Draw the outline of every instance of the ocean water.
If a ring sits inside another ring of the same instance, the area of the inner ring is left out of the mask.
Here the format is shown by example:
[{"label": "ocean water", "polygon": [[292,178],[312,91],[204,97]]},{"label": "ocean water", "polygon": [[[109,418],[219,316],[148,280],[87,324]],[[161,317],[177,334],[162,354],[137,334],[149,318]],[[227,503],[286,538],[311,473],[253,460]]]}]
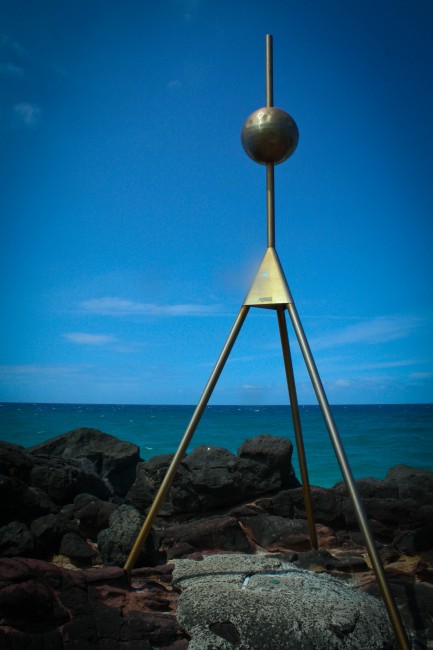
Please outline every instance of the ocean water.
[{"label": "ocean water", "polygon": [[[175,452],[193,413],[195,406],[139,405],[116,405],[0,403],[0,439],[28,447],[79,427],[92,427],[139,445],[143,459],[162,454]],[[420,405],[371,405],[333,406],[332,410],[348,460],[355,478],[371,476],[382,479],[392,465],[403,464],[433,470],[433,404]],[[290,410],[289,406],[210,406],[206,408],[189,448],[189,452],[199,445],[223,447],[235,453],[244,440],[262,433],[287,437],[294,443],[293,463],[296,475],[300,476]],[[300,406],[300,414],[309,475],[311,484],[329,487],[342,479],[328,433],[318,406]]]}]

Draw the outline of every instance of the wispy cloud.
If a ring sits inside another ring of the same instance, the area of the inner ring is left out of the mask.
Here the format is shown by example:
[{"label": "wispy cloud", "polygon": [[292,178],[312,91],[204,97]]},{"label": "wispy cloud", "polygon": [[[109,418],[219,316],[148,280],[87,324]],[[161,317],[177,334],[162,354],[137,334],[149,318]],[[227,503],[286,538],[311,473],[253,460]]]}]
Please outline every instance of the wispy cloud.
[{"label": "wispy cloud", "polygon": [[152,303],[142,303],[124,299],[117,297],[106,297],[87,300],[82,302],[79,306],[86,311],[99,315],[124,317],[129,316],[203,316],[214,315],[220,311],[220,305],[179,304],[167,305],[163,305]]},{"label": "wispy cloud", "polygon": [[360,343],[365,344],[377,344],[405,338],[415,331],[420,324],[420,319],[413,316],[400,316],[389,316],[377,317],[356,323],[339,330],[321,334],[319,337],[315,337],[312,342],[314,349],[324,349],[333,347]]},{"label": "wispy cloud", "polygon": [[72,375],[87,369],[85,366],[65,365],[51,366],[40,364],[13,364],[9,365],[0,365],[0,379],[10,379],[11,377],[40,376],[51,377],[55,378],[59,376]]},{"label": "wispy cloud", "polygon": [[114,337],[109,335],[101,334],[92,334],[81,332],[69,332],[62,335],[67,340],[75,344],[80,345],[100,346],[104,346],[115,342],[118,340]]},{"label": "wispy cloud", "polygon": [[172,79],[174,80],[170,80],[167,84],[167,88],[171,89],[178,88],[182,86],[182,82],[178,79]]},{"label": "wispy cloud", "polygon": [[0,76],[16,78],[20,78],[24,76],[25,72],[23,68],[11,62],[0,62]]},{"label": "wispy cloud", "polygon": [[26,49],[17,41],[13,38],[6,34],[0,34],[0,48],[9,52],[13,52],[13,53],[22,57],[27,55]]},{"label": "wispy cloud", "polygon": [[27,127],[33,127],[37,126],[40,122],[41,116],[41,111],[40,107],[35,104],[29,103],[19,103],[14,105],[14,114],[16,119],[18,123]]},{"label": "wispy cloud", "polygon": [[378,369],[401,368],[416,365],[420,361],[413,359],[405,359],[401,360],[396,360],[392,361],[390,360],[386,361],[362,364],[362,370],[371,369]]},{"label": "wispy cloud", "polygon": [[181,4],[183,5],[183,15],[186,22],[190,22],[192,19],[195,11],[199,4],[199,0],[181,0]]}]

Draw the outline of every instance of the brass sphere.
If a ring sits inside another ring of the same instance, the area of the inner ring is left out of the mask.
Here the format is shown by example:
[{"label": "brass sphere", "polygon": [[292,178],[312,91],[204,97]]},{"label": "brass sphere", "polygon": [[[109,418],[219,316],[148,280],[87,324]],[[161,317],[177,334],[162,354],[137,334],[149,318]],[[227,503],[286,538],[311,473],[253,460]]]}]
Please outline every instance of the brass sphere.
[{"label": "brass sphere", "polygon": [[294,151],[298,143],[299,133],[295,122],[289,114],[282,110],[274,107],[264,107],[253,112],[247,119],[242,128],[241,139],[244,150],[251,159],[261,164],[272,163],[278,164],[284,162]]}]

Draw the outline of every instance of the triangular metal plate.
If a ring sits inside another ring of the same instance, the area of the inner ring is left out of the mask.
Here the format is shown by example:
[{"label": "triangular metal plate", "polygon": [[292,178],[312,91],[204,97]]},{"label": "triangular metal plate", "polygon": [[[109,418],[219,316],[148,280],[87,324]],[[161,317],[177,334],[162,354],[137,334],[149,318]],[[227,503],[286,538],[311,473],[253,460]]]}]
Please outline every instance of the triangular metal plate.
[{"label": "triangular metal plate", "polygon": [[268,247],[260,265],[259,269],[244,301],[243,305],[250,306],[272,308],[277,305],[293,303],[293,299],[286,281],[276,250],[272,247]]}]

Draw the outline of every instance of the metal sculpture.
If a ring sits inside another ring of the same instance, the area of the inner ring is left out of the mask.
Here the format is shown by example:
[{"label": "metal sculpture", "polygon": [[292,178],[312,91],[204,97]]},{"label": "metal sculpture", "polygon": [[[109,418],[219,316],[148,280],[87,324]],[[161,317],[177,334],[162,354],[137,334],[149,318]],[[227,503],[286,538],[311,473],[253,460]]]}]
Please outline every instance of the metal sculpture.
[{"label": "metal sculpture", "polygon": [[399,645],[402,650],[410,650],[410,644],[394,599],[389,587],[381,560],[375,544],[364,508],[362,503],[313,357],[275,248],[274,170],[274,166],[287,160],[297,147],[299,135],[295,121],[287,112],[273,106],[273,50],[272,36],[266,35],[266,106],[253,112],[244,123],[241,134],[242,144],[248,156],[258,163],[266,166],[267,248],[256,275],[181,441],[158,491],[124,567],[125,573],[129,576],[145,543],[172,483],[179,465],[184,457],[188,447],[248,313],[251,307],[276,310],[299,462],[311,546],[317,550],[318,544],[314,520],[308,473],[292,362],[285,315],[287,310],[311,380],[357,519],[384,602]]}]

